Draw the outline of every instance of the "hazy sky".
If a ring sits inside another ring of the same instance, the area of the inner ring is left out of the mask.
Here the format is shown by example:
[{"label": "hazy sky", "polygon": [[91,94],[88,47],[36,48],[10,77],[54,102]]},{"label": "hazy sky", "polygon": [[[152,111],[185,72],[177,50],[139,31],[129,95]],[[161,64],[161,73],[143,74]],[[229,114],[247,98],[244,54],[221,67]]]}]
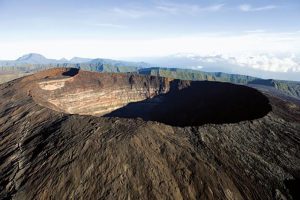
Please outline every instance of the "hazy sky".
[{"label": "hazy sky", "polygon": [[246,56],[268,54],[268,56],[283,55],[293,67],[285,70],[296,69],[300,71],[299,59],[294,60],[300,53],[300,0],[213,0],[207,1],[197,0],[167,1],[163,0],[133,1],[117,0],[113,1],[97,0],[0,0],[0,59],[14,59],[25,53],[37,52],[51,58],[59,58],[63,57],[70,58],[74,56],[91,57],[123,58],[128,57],[162,56],[179,53],[190,53],[205,55]]}]

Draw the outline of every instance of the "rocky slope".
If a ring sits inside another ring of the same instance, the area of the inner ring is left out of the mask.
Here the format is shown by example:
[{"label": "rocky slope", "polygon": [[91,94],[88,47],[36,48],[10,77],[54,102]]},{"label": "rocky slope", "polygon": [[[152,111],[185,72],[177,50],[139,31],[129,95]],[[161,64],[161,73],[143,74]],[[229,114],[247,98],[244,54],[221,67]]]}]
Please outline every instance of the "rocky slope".
[{"label": "rocky slope", "polygon": [[272,96],[267,93],[263,94],[251,88],[223,83],[192,82],[132,74],[101,74],[69,69],[53,69],[19,79],[0,85],[0,199],[67,199],[71,198],[98,199],[283,199],[297,199],[300,173],[300,105]]}]

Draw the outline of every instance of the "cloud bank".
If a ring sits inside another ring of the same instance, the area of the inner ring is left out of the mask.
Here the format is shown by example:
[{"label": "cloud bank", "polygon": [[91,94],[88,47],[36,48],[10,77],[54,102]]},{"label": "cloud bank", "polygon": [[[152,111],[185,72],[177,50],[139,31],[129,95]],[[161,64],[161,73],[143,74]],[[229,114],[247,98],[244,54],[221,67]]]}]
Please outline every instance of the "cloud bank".
[{"label": "cloud bank", "polygon": [[238,7],[241,11],[246,12],[252,12],[263,11],[272,10],[278,7],[274,5],[269,5],[258,7],[253,7],[252,5],[248,4],[243,4]]}]

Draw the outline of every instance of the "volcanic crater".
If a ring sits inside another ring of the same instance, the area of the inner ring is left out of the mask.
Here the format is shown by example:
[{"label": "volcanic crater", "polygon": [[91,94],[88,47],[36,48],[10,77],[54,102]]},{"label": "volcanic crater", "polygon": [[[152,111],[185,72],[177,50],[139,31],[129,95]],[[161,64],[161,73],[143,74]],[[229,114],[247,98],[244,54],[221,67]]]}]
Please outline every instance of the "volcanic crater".
[{"label": "volcanic crater", "polygon": [[[219,124],[226,123],[234,123],[245,120],[251,120],[263,117],[272,110],[267,97],[255,89],[244,86],[227,83],[203,81],[193,81],[175,80],[162,77],[144,76],[130,73],[126,74],[96,73],[73,69],[63,69],[51,70],[51,73],[44,72],[35,76],[42,76],[38,81],[33,83],[30,93],[38,104],[45,106],[54,110],[71,114],[88,115],[108,117],[135,118],[141,118],[147,121],[155,121],[174,126],[196,126],[209,123]],[[42,74],[46,74],[45,78]]]},{"label": "volcanic crater", "polygon": [[94,73],[75,69],[58,68],[44,71],[0,85],[0,199],[177,199],[271,199],[299,199],[298,189],[300,174],[300,105],[276,96],[276,93],[261,92],[245,86],[216,82],[196,82],[133,74]]}]

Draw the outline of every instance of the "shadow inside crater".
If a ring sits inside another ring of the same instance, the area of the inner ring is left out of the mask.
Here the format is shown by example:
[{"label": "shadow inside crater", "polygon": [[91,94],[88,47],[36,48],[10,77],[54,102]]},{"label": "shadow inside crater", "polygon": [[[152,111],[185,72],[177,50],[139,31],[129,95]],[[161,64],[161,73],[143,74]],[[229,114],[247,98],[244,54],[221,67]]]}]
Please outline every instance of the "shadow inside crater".
[{"label": "shadow inside crater", "polygon": [[67,71],[62,73],[63,76],[72,76],[70,77],[77,75],[78,74],[80,69],[75,68],[71,68]]},{"label": "shadow inside crater", "polygon": [[159,95],[143,101],[131,103],[104,116],[105,117],[138,118],[137,117],[147,120],[155,121],[175,126],[197,126],[210,123],[216,124],[229,123],[234,123],[246,120],[251,120],[263,117],[270,112],[272,108],[267,97],[255,89],[249,87],[227,83],[203,81],[192,82],[181,90],[179,79],[171,82],[169,93]]},{"label": "shadow inside crater", "polygon": [[284,181],[285,185],[289,191],[290,194],[292,195],[293,199],[300,199],[300,190],[299,192],[300,184],[300,179],[298,178],[294,179],[286,180]]}]

